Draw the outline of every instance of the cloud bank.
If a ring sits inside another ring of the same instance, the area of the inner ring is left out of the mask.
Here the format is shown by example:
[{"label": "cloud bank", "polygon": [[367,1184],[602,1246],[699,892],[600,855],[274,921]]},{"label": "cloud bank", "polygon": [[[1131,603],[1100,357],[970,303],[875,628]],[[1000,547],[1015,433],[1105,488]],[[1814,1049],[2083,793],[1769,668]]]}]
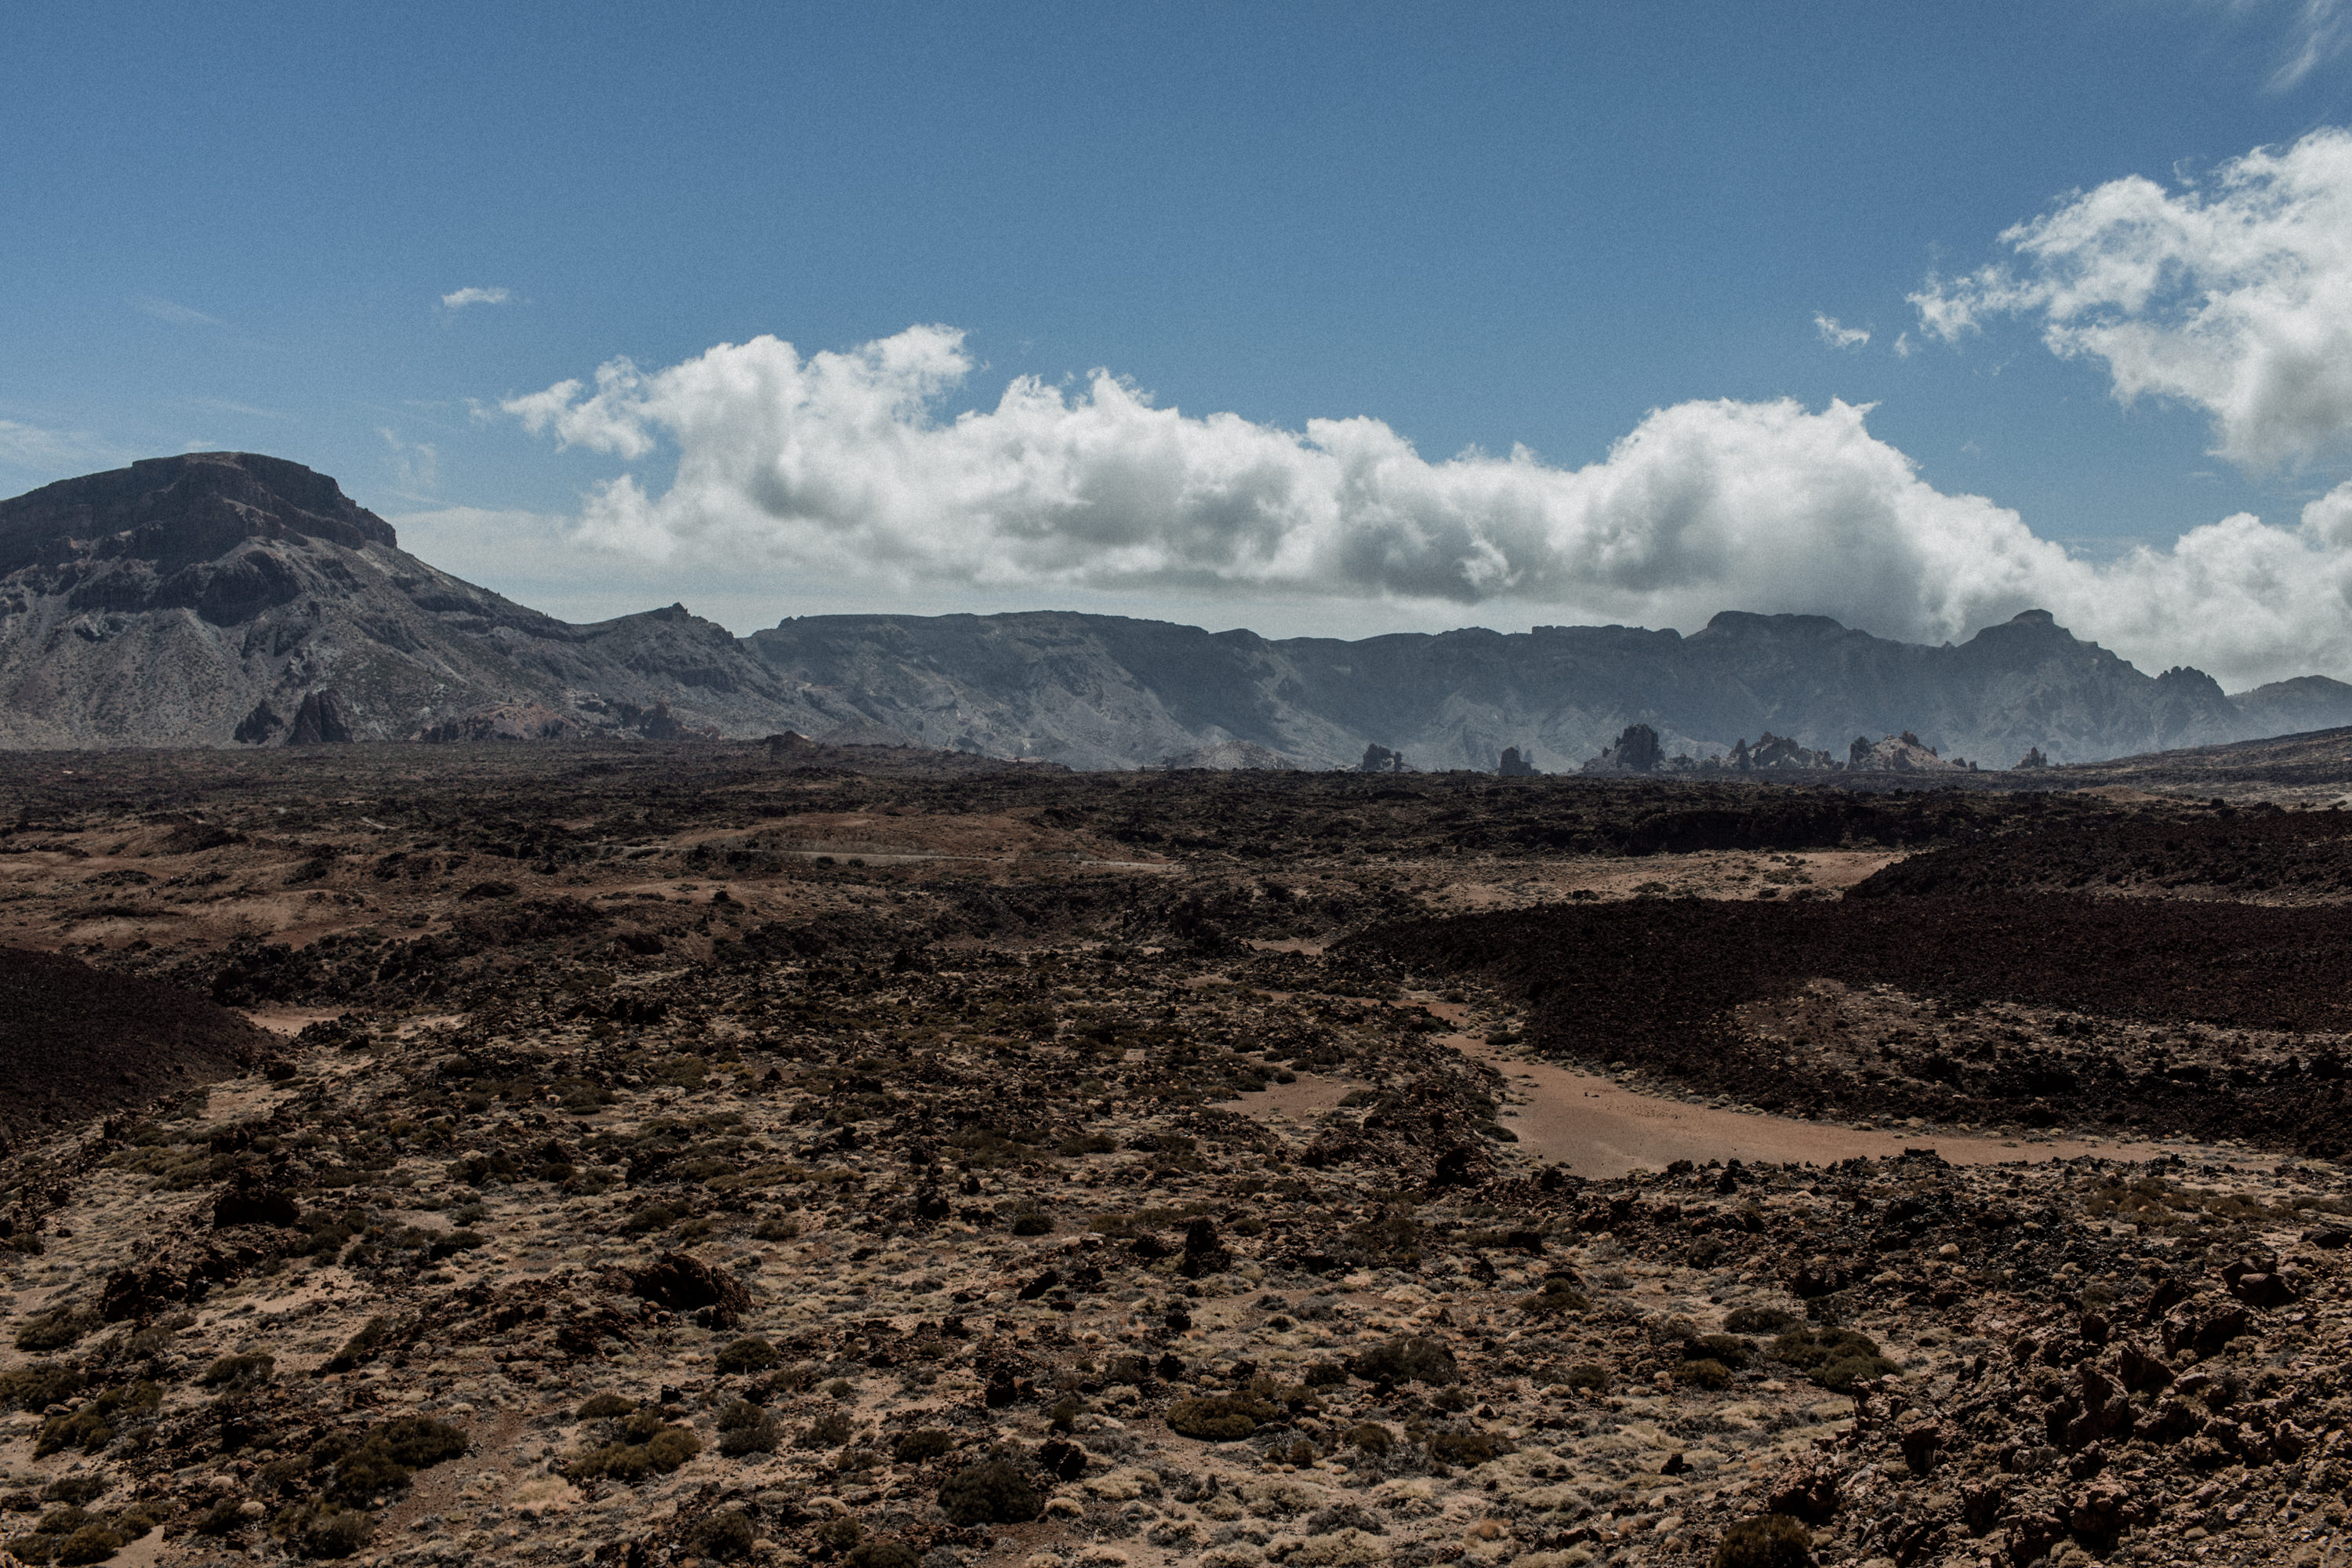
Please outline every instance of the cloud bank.
[{"label": "cloud bank", "polygon": [[510,290],[503,287],[474,287],[468,286],[443,295],[440,301],[443,309],[454,311],[473,305],[497,305],[508,303],[511,298]]},{"label": "cloud bank", "polygon": [[1376,418],[1315,419],[1295,432],[1223,414],[1187,416],[1105,371],[1069,390],[1019,377],[993,406],[944,416],[940,405],[974,369],[960,331],[928,325],[845,352],[808,354],[767,336],[648,373],[623,361],[501,405],[529,430],[635,464],[675,454],[675,473],[657,492],[626,471],[586,497],[582,542],[682,565],[719,562],[838,579],[1004,590],[1124,591],[1229,600],[1274,595],[1526,609],[1536,618],[1695,626],[1720,608],[1823,614],[1885,636],[1942,642],[2036,605],[2147,667],[2192,661],[2234,684],[2313,670],[2352,675],[2352,496],[2316,503],[2295,530],[2236,516],[2104,565],[2077,561],[1988,499],[1938,492],[1847,403],[1696,401],[1654,411],[1594,464],[1549,466],[1524,449],[1431,461]]},{"label": "cloud bank", "polygon": [[2014,315],[2036,320],[2052,352],[2102,363],[2121,402],[2154,395],[2200,407],[2212,418],[2216,453],[2252,471],[2352,456],[2352,132],[2328,128],[2284,149],[2258,149],[2172,191],[2138,175],[2109,182],[2000,236],[2017,258],[1954,280],[1933,279],[1912,298],[1926,332],[1951,342],[1979,330],[1990,317]]}]

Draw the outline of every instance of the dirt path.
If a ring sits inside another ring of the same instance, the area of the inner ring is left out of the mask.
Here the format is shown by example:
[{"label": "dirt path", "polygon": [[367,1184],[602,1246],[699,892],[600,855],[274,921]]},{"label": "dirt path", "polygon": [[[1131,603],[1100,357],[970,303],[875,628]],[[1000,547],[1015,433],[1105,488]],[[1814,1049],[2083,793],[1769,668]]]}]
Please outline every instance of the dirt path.
[{"label": "dirt path", "polygon": [[1528,1101],[1506,1113],[1503,1122],[1517,1134],[1521,1152],[1543,1163],[1561,1163],[1580,1177],[1613,1176],[1639,1169],[1657,1170],[1678,1159],[1829,1163],[1851,1156],[1896,1156],[1907,1148],[1930,1147],[1954,1165],[2074,1158],[2084,1154],[2143,1161],[2184,1146],[2095,1140],[2011,1140],[1923,1129],[1869,1131],[1844,1125],[1716,1109],[1633,1092],[1608,1079],[1515,1057],[1457,1036],[1454,1042],[1466,1054],[1495,1066]]},{"label": "dirt path", "polygon": [[1239,1094],[1232,1107],[1243,1114],[1262,1120],[1272,1120],[1277,1117],[1295,1121],[1309,1121],[1337,1107],[1349,1092],[1366,1086],[1358,1081],[1302,1073],[1293,1084],[1271,1084],[1262,1091]]}]

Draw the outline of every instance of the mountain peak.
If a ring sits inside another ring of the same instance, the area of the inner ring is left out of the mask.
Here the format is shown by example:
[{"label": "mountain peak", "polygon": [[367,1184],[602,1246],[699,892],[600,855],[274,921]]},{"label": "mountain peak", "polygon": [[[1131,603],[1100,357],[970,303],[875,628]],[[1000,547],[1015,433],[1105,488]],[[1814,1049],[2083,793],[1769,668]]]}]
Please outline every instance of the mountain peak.
[{"label": "mountain peak", "polygon": [[1851,629],[1833,618],[1820,615],[1770,614],[1729,610],[1715,614],[1697,636],[1737,636],[1796,637],[1825,639],[1851,636]]},{"label": "mountain peak", "polygon": [[371,543],[396,548],[398,539],[392,526],[343,494],[334,479],[287,459],[252,453],[206,452],[139,460],[129,467],[63,480],[0,503],[0,573],[14,570],[47,557],[84,553],[112,557],[132,556],[173,563],[218,555],[244,538],[313,538],[357,549]]},{"label": "mountain peak", "polygon": [[2055,618],[2052,612],[2039,608],[2029,608],[2012,616],[2010,625],[2021,624],[2056,626]]}]

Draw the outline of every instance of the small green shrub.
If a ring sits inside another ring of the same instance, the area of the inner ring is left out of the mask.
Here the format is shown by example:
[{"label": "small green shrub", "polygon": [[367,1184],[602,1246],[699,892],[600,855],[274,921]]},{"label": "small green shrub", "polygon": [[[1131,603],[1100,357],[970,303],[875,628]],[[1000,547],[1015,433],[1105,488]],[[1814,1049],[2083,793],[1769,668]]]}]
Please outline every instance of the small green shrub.
[{"label": "small green shrub", "polygon": [[37,1411],[51,1404],[61,1403],[80,1391],[87,1380],[80,1370],[68,1363],[37,1362],[0,1373],[0,1404],[19,1410]]},{"label": "small green shrub", "polygon": [[701,1451],[699,1440],[691,1431],[677,1426],[661,1426],[640,1442],[621,1441],[589,1449],[574,1456],[564,1467],[565,1475],[572,1479],[603,1479],[633,1483],[652,1473],[672,1473]]},{"label": "small green shrub", "polygon": [[1732,1370],[1721,1362],[1708,1357],[1685,1362],[1678,1374],[1683,1382],[1707,1391],[1718,1391],[1730,1384],[1734,1377]]},{"label": "small green shrub", "polygon": [[1727,1314],[1724,1322],[1727,1331],[1737,1334],[1777,1333],[1799,1322],[1796,1315],[1781,1309],[1766,1307],[1740,1307]]},{"label": "small green shrub", "polygon": [[607,1392],[592,1395],[575,1409],[575,1418],[583,1421],[608,1419],[625,1415],[635,1407],[632,1402],[616,1394]]},{"label": "small green shrub", "polygon": [[725,1408],[717,1420],[719,1432],[719,1450],[724,1457],[738,1458],[755,1453],[773,1453],[782,1436],[775,1423],[761,1407],[740,1399]]},{"label": "small green shrub", "polygon": [[1040,1516],[1044,1506],[1024,1472],[1017,1466],[1003,1460],[989,1459],[962,1468],[941,1483],[938,1502],[955,1525],[967,1527],[982,1524],[1026,1522]]},{"label": "small green shrub", "polygon": [[716,1370],[722,1374],[763,1371],[776,1366],[782,1359],[782,1354],[767,1340],[757,1337],[747,1337],[730,1343],[719,1352],[716,1358]]},{"label": "small green shrub", "polygon": [[877,1536],[866,1539],[847,1554],[848,1568],[919,1568],[921,1558],[908,1543],[896,1538]]},{"label": "small green shrub", "polygon": [[1811,1532],[1799,1521],[1786,1515],[1775,1514],[1738,1521],[1727,1530],[1712,1560],[1711,1568],[1808,1568],[1812,1562]]},{"label": "small green shrub", "polygon": [[632,1212],[624,1223],[624,1230],[629,1234],[646,1235],[667,1229],[690,1214],[690,1210],[682,1205],[656,1203],[645,1205]]},{"label": "small green shrub", "polygon": [[924,1428],[900,1434],[892,1442],[893,1461],[903,1464],[920,1464],[945,1455],[954,1448],[954,1439],[947,1431],[936,1428]]},{"label": "small green shrub", "polygon": [[90,1475],[63,1477],[43,1488],[41,1497],[45,1500],[77,1505],[87,1505],[108,1490],[108,1482],[100,1477]]},{"label": "small green shrub", "polygon": [[1310,1364],[1303,1372],[1301,1381],[1305,1387],[1317,1388],[1344,1385],[1349,1377],[1347,1369],[1337,1363],[1323,1362]]},{"label": "small green shrub", "polygon": [[701,1445],[698,1438],[688,1429],[682,1426],[671,1426],[656,1434],[646,1444],[647,1454],[655,1468],[664,1474],[674,1472],[700,1452]]},{"label": "small green shrub", "polygon": [[221,1357],[209,1365],[198,1379],[204,1387],[216,1387],[226,1384],[239,1388],[255,1386],[268,1382],[274,1374],[274,1358],[268,1353],[253,1352]]},{"label": "small green shrub", "polygon": [[1428,1338],[1407,1338],[1400,1336],[1391,1339],[1349,1362],[1348,1370],[1355,1376],[1375,1383],[1397,1383],[1414,1381],[1432,1385],[1449,1384],[1459,1381],[1459,1370],[1451,1350],[1438,1342]]},{"label": "small green shrub", "polygon": [[1501,1445],[1490,1435],[1478,1432],[1439,1431],[1430,1434],[1426,1441],[1431,1461],[1468,1468],[1490,1462],[1502,1451]]},{"label": "small green shrub", "polygon": [[1816,1384],[1833,1392],[1847,1393],[1858,1382],[1899,1372],[1897,1365],[1882,1354],[1876,1342],[1856,1331],[1841,1328],[1791,1330],[1774,1340],[1768,1355],[1806,1373]]},{"label": "small green shrub", "polygon": [[274,1523],[278,1532],[299,1556],[314,1559],[339,1559],[352,1556],[367,1546],[373,1538],[373,1523],[365,1512],[327,1501],[315,1500],[283,1510]]},{"label": "small green shrub", "polygon": [[1388,1426],[1376,1423],[1365,1422],[1352,1426],[1343,1435],[1342,1441],[1348,1446],[1376,1457],[1384,1457],[1393,1448],[1394,1434]]},{"label": "small green shrub", "polygon": [[1202,1441],[1218,1442],[1238,1441],[1253,1436],[1260,1424],[1275,1419],[1276,1409],[1265,1401],[1244,1394],[1201,1396],[1181,1401],[1171,1407],[1165,1415],[1168,1427],[1179,1435]]},{"label": "small green shrub", "polygon": [[246,1522],[238,1500],[233,1498],[224,1498],[215,1503],[194,1521],[194,1530],[201,1535],[222,1535],[233,1533],[241,1529]]},{"label": "small green shrub", "polygon": [[[462,1429],[427,1416],[400,1417],[371,1429],[355,1446],[334,1458],[335,1469],[326,1490],[331,1499],[362,1507],[379,1495],[395,1492],[406,1486],[414,1472],[463,1455],[469,1446]],[[313,1449],[314,1461],[320,1452]]]},{"label": "small green shrub", "polygon": [[824,1449],[837,1448],[846,1444],[854,1435],[856,1427],[853,1418],[846,1412],[835,1411],[822,1415],[802,1433],[796,1440],[796,1447],[805,1449]]},{"label": "small green shrub", "polygon": [[1606,1393],[1612,1384],[1610,1371],[1601,1363],[1583,1363],[1570,1366],[1561,1382],[1568,1387],[1597,1393]]},{"label": "small green shrub", "polygon": [[770,1374],[765,1383],[768,1391],[776,1394],[795,1394],[804,1392],[815,1383],[818,1373],[814,1368],[805,1365],[786,1366]]},{"label": "small green shrub", "polygon": [[35,1456],[41,1458],[68,1447],[78,1447],[88,1452],[97,1452],[115,1438],[123,1417],[161,1405],[161,1391],[155,1384],[141,1381],[109,1388],[75,1411],[45,1420],[36,1441]]},{"label": "small green shrub", "polygon": [[760,1426],[727,1430],[719,1435],[718,1449],[726,1458],[739,1458],[775,1452],[781,1441],[781,1431],[773,1422],[762,1422]]},{"label": "small green shrub", "polygon": [[1569,1280],[1563,1278],[1554,1278],[1547,1280],[1541,1289],[1519,1300],[1520,1310],[1532,1315],[1559,1316],[1583,1312],[1590,1308],[1590,1300]]},{"label": "small green shrub", "polygon": [[92,1522],[75,1531],[58,1547],[55,1562],[61,1564],[91,1564],[104,1562],[129,1542],[125,1535],[111,1526]]},{"label": "small green shrub", "polygon": [[323,1370],[331,1373],[348,1372],[374,1358],[389,1346],[394,1337],[394,1326],[390,1318],[379,1316],[371,1319],[364,1326],[347,1340],[337,1354],[326,1363]]},{"label": "small green shrub", "polygon": [[1032,1237],[1050,1234],[1054,1228],[1052,1220],[1045,1215],[1033,1211],[1017,1215],[1012,1225],[1012,1234],[1017,1237]]},{"label": "small green shrub", "polygon": [[741,1510],[730,1510],[707,1517],[697,1525],[690,1535],[690,1542],[701,1555],[723,1561],[732,1561],[750,1553],[758,1537],[749,1516]]},{"label": "small green shrub", "polygon": [[95,1315],[80,1308],[60,1307],[28,1320],[19,1330],[14,1340],[16,1349],[29,1352],[41,1353],[70,1347],[98,1325]]},{"label": "small green shrub", "polygon": [[1730,1334],[1709,1334],[1686,1339],[1683,1344],[1683,1353],[1687,1360],[1711,1359],[1733,1369],[1744,1368],[1753,1357],[1754,1348],[1748,1341]]}]

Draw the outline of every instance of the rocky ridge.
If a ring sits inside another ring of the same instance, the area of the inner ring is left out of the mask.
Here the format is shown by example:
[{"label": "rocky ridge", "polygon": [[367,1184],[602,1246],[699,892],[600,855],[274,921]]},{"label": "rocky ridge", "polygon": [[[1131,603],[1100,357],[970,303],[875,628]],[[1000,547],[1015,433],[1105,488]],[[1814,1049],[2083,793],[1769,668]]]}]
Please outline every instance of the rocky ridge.
[{"label": "rocky ridge", "polygon": [[1785,750],[1843,756],[1854,736],[1916,732],[1919,750],[2005,761],[2038,752],[2062,763],[2352,722],[2352,687],[2313,675],[2231,698],[2193,668],[2147,676],[2031,610],[1955,647],[1901,645],[1812,616],[1723,613],[1693,636],[1619,626],[1286,640],[1118,617],[1055,612],[983,616],[845,616],[792,618],[740,640],[679,606],[572,626],[442,573],[400,550],[393,529],[308,468],[256,454],[208,453],[145,461],[0,501],[0,746],[329,744],[345,740],[543,740],[601,735],[754,737],[789,730],[824,742],[956,749],[1090,769],[1350,766],[1374,747],[1423,769],[1495,769],[1506,747],[1541,771],[1572,771],[1631,725],[1650,725],[1669,752],[1727,753],[1747,734],[1769,733]]},{"label": "rocky ridge", "polygon": [[443,573],[398,548],[393,527],[344,497],[332,480],[289,462],[247,454],[192,454],[59,483],[0,504],[0,746],[215,745],[604,732],[671,736],[698,726],[710,731],[830,730],[849,712],[803,700],[723,629],[675,606],[586,626],[566,625]]}]

